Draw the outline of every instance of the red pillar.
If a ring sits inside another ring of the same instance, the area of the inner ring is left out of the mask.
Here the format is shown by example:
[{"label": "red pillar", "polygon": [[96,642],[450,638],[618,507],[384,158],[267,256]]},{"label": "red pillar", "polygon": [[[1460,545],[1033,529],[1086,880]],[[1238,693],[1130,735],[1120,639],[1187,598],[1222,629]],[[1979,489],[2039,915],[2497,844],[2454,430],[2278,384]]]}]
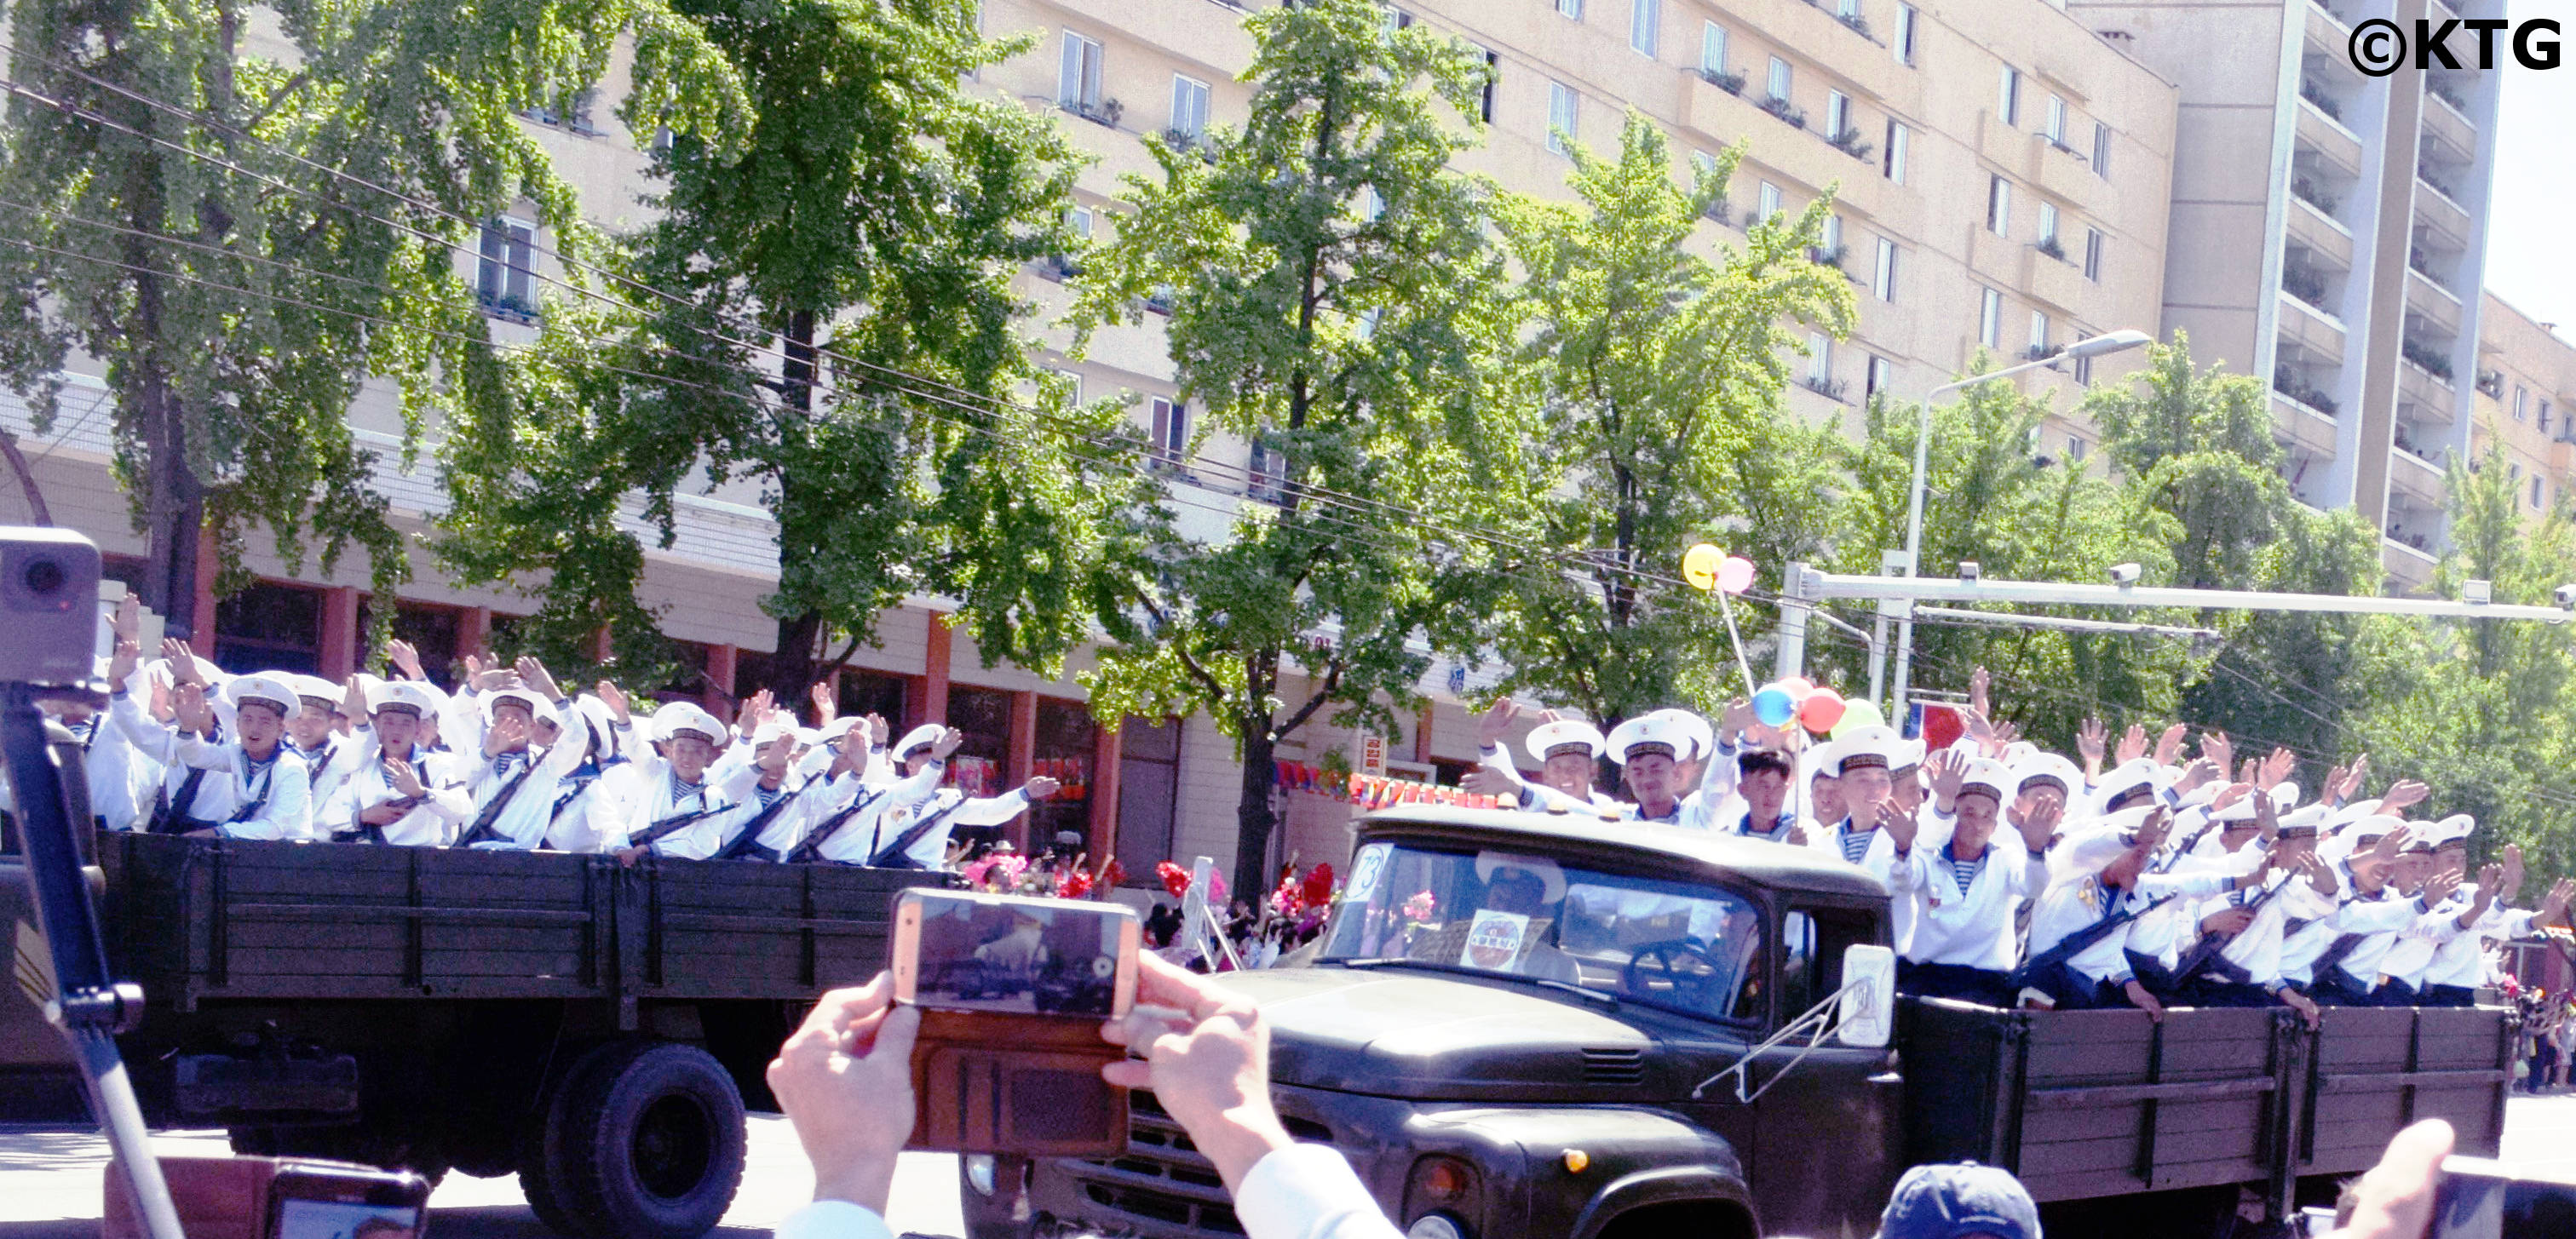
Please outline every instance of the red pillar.
[{"label": "red pillar", "polygon": [[945,723],[948,711],[948,694],[951,656],[951,633],[944,613],[931,612],[928,619],[922,708],[920,722],[936,722]]},{"label": "red pillar", "polygon": [[[1007,787],[1018,787],[1031,777],[1034,759],[1037,694],[1030,692],[1013,692],[1005,776]],[[1012,823],[1009,829],[1023,854],[1032,853],[1029,816],[1024,814]]]},{"label": "red pillar", "polygon": [[1436,703],[1427,699],[1423,702],[1418,715],[1414,748],[1414,761],[1426,765],[1432,761]]},{"label": "red pillar", "polygon": [[358,628],[359,590],[354,586],[342,586],[325,589],[319,657],[319,675],[336,683],[343,683],[357,670],[360,635]]},{"label": "red pillar", "polygon": [[1104,866],[1116,853],[1122,724],[1099,726],[1096,732],[1087,804],[1091,850],[1090,864],[1095,870]]},{"label": "red pillar", "polygon": [[194,653],[211,661],[216,647],[217,623],[215,586],[219,563],[219,554],[213,526],[201,525],[195,566],[194,597],[194,628],[188,638]]},{"label": "red pillar", "polygon": [[730,644],[719,644],[708,647],[706,674],[711,683],[702,694],[702,704],[711,712],[730,723],[733,719],[735,677],[737,669],[737,647]]},{"label": "red pillar", "polygon": [[490,607],[478,606],[463,609],[460,615],[458,646],[457,654],[461,658],[467,654],[488,655],[492,616]]}]

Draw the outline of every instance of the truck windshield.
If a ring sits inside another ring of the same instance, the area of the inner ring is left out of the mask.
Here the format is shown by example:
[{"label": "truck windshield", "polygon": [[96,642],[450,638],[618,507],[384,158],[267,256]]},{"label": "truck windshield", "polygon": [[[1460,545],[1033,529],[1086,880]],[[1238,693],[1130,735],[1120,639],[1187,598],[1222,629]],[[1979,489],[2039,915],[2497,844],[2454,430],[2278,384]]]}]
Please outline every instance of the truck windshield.
[{"label": "truck windshield", "polygon": [[1722,889],[1567,867],[1547,858],[1496,851],[1453,851],[1380,842],[1359,849],[1320,961],[1407,961],[1561,982],[1620,999],[1710,1019],[1755,1020],[1763,1017],[1762,921],[1756,904]]}]

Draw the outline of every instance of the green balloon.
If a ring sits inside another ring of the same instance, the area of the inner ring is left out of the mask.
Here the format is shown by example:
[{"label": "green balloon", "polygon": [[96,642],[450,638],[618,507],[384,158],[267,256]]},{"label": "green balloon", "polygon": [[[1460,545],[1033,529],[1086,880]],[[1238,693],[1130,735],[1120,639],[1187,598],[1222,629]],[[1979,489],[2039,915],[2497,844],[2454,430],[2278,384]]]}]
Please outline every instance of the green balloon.
[{"label": "green balloon", "polygon": [[1843,715],[1830,730],[1829,737],[1838,740],[1861,728],[1885,725],[1885,718],[1879,707],[1866,699],[1847,700]]}]

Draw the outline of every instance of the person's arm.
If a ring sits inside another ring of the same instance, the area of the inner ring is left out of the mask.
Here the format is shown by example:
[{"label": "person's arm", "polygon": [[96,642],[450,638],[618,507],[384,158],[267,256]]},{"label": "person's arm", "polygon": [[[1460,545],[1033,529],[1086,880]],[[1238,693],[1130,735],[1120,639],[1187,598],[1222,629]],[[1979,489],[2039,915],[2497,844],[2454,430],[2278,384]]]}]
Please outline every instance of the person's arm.
[{"label": "person's arm", "polygon": [[337,832],[355,829],[359,808],[357,787],[358,780],[354,775],[342,780],[312,811],[311,826],[317,838],[329,841]]},{"label": "person's arm", "polygon": [[242,821],[223,824],[220,833],[226,837],[261,840],[294,840],[306,838],[312,817],[309,793],[309,769],[291,754],[279,753],[272,768],[267,798],[259,813]]},{"label": "person's arm", "polygon": [[174,731],[151,716],[136,691],[118,691],[112,698],[110,714],[115,727],[133,749],[163,765],[173,764],[178,741]]},{"label": "person's arm", "polygon": [[1014,789],[1000,796],[966,799],[951,816],[950,821],[957,826],[988,826],[1005,824],[1026,811],[1031,802],[1027,789]]},{"label": "person's arm", "polygon": [[584,714],[568,698],[556,701],[556,710],[559,732],[556,740],[547,750],[541,765],[543,772],[559,779],[580,765],[587,755],[590,739],[590,725]]},{"label": "person's arm", "polygon": [[434,754],[425,754],[416,772],[424,788],[424,796],[420,806],[451,826],[458,826],[470,821],[474,813],[473,799],[465,784],[455,773],[455,768]]}]

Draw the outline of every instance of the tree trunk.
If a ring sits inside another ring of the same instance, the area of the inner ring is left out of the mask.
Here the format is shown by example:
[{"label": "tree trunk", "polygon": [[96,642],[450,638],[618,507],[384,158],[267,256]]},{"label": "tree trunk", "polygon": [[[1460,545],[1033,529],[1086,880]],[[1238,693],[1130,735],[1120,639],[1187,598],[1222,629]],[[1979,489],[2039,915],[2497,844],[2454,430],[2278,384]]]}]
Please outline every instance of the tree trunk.
[{"label": "tree trunk", "polygon": [[14,434],[0,431],[0,455],[4,455],[21,486],[30,507],[30,523],[37,526],[50,526],[54,524],[36,478]]},{"label": "tree trunk", "polygon": [[766,683],[778,705],[790,708],[799,708],[816,677],[813,653],[822,627],[822,618],[819,612],[808,610],[777,621],[777,644]]},{"label": "tree trunk", "polygon": [[1273,720],[1266,715],[1242,720],[1242,770],[1238,815],[1238,833],[1231,885],[1233,897],[1257,904],[1270,886],[1267,864],[1268,847],[1277,819],[1272,800],[1276,743],[1269,731]]},{"label": "tree trunk", "polygon": [[[767,685],[778,703],[793,710],[803,700],[814,678],[815,650],[822,627],[822,615],[809,606],[778,619],[776,641]],[[816,374],[815,313],[800,310],[788,312],[783,337],[781,384],[784,402],[800,423],[811,419]],[[793,475],[782,468],[779,477],[778,524],[781,531],[782,579],[788,574],[792,563],[809,549],[787,545],[788,532],[805,527],[794,518],[799,496]],[[802,433],[802,424],[783,428],[782,433]]]},{"label": "tree trunk", "polygon": [[[145,343],[133,354],[134,390],[140,409],[148,456],[145,506],[148,565],[142,602],[164,618],[166,633],[197,643],[200,654],[212,656],[212,617],[195,614],[204,489],[189,462],[186,417],[179,397],[171,388],[152,341],[159,340],[160,287],[157,276],[146,271],[136,277],[136,333]],[[139,268],[149,263],[149,254],[132,259]]]}]

